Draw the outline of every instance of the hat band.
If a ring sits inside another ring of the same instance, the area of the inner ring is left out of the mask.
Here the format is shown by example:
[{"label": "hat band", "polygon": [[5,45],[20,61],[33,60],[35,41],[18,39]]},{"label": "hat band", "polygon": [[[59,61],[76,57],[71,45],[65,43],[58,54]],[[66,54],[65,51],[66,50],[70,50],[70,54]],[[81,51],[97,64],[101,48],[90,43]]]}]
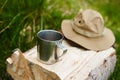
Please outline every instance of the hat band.
[{"label": "hat band", "polygon": [[[81,29],[83,28],[77,27],[72,21],[72,29],[76,32],[82,35],[89,37],[97,37],[103,35],[103,33],[99,34],[101,33],[97,34],[96,34],[87,30]],[[104,31],[103,30],[103,32],[104,32]]]}]

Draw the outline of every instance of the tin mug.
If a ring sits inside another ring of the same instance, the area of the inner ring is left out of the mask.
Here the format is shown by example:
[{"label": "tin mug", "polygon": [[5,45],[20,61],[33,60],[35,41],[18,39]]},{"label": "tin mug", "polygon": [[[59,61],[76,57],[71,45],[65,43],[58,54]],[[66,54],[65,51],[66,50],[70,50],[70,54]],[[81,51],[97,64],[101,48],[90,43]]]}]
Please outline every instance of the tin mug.
[{"label": "tin mug", "polygon": [[60,56],[58,58],[58,55],[56,55],[60,53],[57,53],[57,51],[58,48],[62,49],[62,53],[63,52],[61,56],[65,54],[67,50],[67,48],[62,45],[62,41],[64,37],[60,32],[53,30],[42,30],[38,32],[37,35],[37,40],[38,38],[37,43],[37,56],[39,60],[43,63],[47,64],[51,64],[55,63],[58,59]]}]

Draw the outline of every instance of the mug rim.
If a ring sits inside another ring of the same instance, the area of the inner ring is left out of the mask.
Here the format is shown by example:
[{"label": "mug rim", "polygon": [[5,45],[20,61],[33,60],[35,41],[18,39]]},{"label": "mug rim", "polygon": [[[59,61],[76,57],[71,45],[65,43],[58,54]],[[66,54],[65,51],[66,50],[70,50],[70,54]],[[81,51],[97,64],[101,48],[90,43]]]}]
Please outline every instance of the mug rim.
[{"label": "mug rim", "polygon": [[[38,30],[37,37],[37,38],[47,42],[54,42],[63,40],[64,36],[61,32],[54,30],[40,30],[39,32]],[[38,33],[45,32],[46,31],[50,31],[58,33],[62,36],[61,39],[57,40],[56,40],[51,41],[53,40],[47,40],[42,38],[38,36],[40,34]]]}]

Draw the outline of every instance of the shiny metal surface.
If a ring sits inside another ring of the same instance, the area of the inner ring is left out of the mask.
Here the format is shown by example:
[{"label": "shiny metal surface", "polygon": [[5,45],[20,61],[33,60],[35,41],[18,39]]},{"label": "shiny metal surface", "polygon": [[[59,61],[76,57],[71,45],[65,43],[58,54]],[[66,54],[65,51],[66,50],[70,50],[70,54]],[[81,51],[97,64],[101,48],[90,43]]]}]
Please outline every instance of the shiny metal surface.
[{"label": "shiny metal surface", "polygon": [[38,59],[42,62],[46,64],[52,64],[56,62],[58,58],[57,53],[57,48],[61,48],[63,50],[63,54],[67,51],[66,46],[65,48],[62,44],[62,41],[64,37],[60,32],[53,30],[42,30],[38,32],[37,35],[37,40],[38,38],[37,45],[37,49]]}]

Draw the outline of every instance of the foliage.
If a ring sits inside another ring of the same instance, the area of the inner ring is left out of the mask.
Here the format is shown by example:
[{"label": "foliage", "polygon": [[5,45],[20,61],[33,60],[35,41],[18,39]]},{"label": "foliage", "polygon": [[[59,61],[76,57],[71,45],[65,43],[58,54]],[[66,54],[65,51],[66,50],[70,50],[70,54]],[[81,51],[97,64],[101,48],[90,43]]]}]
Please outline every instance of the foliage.
[{"label": "foliage", "polygon": [[120,13],[120,9],[119,7],[120,1],[118,0],[117,1],[113,0],[95,0],[97,1],[91,0],[0,0],[0,80],[9,80],[9,76],[6,72],[6,66],[5,61],[7,57],[9,57],[14,49],[17,48],[21,49],[22,51],[23,52],[31,48],[35,45],[36,45],[36,34],[39,30],[46,29],[53,29],[58,30],[60,29],[61,21],[64,19],[71,19],[76,15],[79,10],[79,9],[83,9],[90,8],[95,9],[100,12],[103,16],[105,21],[105,26],[109,28],[114,32],[116,39],[115,47],[117,51],[117,62],[114,73],[111,75],[110,80],[119,80],[120,78],[120,54],[119,55],[120,49],[120,36],[119,38],[120,31],[119,24],[120,26],[119,20],[120,16],[119,11]]}]

